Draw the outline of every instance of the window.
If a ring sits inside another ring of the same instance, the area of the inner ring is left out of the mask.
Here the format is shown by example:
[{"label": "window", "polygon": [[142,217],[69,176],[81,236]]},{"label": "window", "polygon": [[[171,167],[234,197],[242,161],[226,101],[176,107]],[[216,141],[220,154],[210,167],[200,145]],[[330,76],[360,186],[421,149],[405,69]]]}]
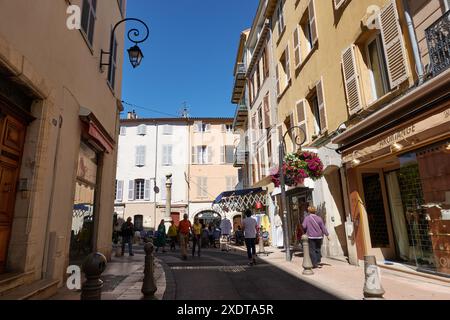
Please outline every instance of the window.
[{"label": "window", "polygon": [[264,146],[260,149],[260,156],[261,164],[260,162],[261,172],[261,178],[263,178],[267,176],[266,167],[266,162]]},{"label": "window", "polygon": [[264,97],[263,101],[264,113],[264,128],[268,129],[271,127],[270,118],[270,109],[269,100],[269,96],[268,94]]},{"label": "window", "polygon": [[211,128],[210,124],[208,124],[201,122],[196,122],[194,125],[194,131],[196,132],[200,132],[204,133],[206,132],[210,132]]},{"label": "window", "polygon": [[172,145],[163,145],[163,158],[162,162],[163,166],[172,166],[172,152],[173,148]]},{"label": "window", "polygon": [[263,129],[264,129],[263,118],[262,110],[262,106],[259,106],[258,111],[258,128],[260,132],[259,133],[260,135]]},{"label": "window", "polygon": [[317,94],[314,94],[310,101],[313,115],[314,117],[314,133],[316,136],[320,135],[321,129],[320,114],[318,101],[317,96]]},{"label": "window", "polygon": [[208,186],[207,181],[207,177],[197,177],[197,193],[199,198],[207,198],[208,196],[207,188]]},{"label": "window", "polygon": [[264,50],[262,59],[263,63],[263,72],[264,80],[269,77],[269,56],[267,43],[266,41],[266,46]]},{"label": "window", "polygon": [[123,191],[124,181],[122,180],[116,180],[115,191],[115,198],[116,202],[122,202],[123,200]]},{"label": "window", "polygon": [[277,27],[278,25],[278,36],[280,37],[282,34],[285,28],[284,15],[284,0],[281,0],[277,9],[277,14],[278,22]]},{"label": "window", "polygon": [[111,60],[111,65],[109,66],[108,81],[109,84],[113,90],[114,92],[115,88],[115,84],[117,64],[117,45],[118,47],[117,41],[115,36],[114,34],[113,42],[112,51],[110,54],[112,55]]},{"label": "window", "polygon": [[[306,139],[307,142],[308,138],[308,130],[306,114],[306,100],[303,99],[296,103],[297,119],[297,124],[303,131],[305,135]],[[314,100],[318,100],[316,98],[316,96]],[[320,118],[319,116],[319,120],[320,122]],[[316,103],[318,106],[317,102]]]},{"label": "window", "polygon": [[225,163],[229,164],[233,164],[234,162],[234,151],[235,147],[231,145],[227,145],[226,147],[225,145]]},{"label": "window", "polygon": [[192,163],[195,164],[207,164],[212,163],[212,150],[210,147],[204,146],[195,146],[197,147],[192,147]]},{"label": "window", "polygon": [[146,147],[144,146],[137,146],[136,149],[135,162],[136,166],[141,167],[145,166],[145,159]]},{"label": "window", "polygon": [[142,136],[146,135],[146,129],[147,129],[145,124],[141,124],[143,125],[139,125],[137,128],[137,134]]},{"label": "window", "polygon": [[163,135],[173,135],[173,126],[169,125],[164,125],[163,128]]},{"label": "window", "polygon": [[233,133],[233,125],[231,124],[227,124],[226,126],[225,124],[225,129],[227,133]]},{"label": "window", "polygon": [[121,136],[125,136],[126,134],[126,127],[122,126],[120,128],[120,134]]},{"label": "window", "polygon": [[290,66],[289,47],[289,43],[288,43],[281,57],[280,56],[279,64],[276,68],[277,82],[277,90],[279,96],[286,88],[289,84],[291,78],[290,71]]},{"label": "window", "polygon": [[89,43],[91,47],[93,44],[94,31],[96,16],[96,10],[97,0],[83,0],[82,14],[81,23],[81,28],[85,35],[86,35],[88,43]]},{"label": "window", "polygon": [[383,96],[389,91],[388,84],[388,80],[386,64],[384,56],[384,50],[381,37],[379,33],[375,38],[375,39],[368,43],[367,48],[367,55],[369,71],[370,80],[371,82],[372,102],[378,99]]},{"label": "window", "polygon": [[136,179],[135,182],[135,200],[144,200],[145,186],[145,180],[143,179]]},{"label": "window", "polygon": [[267,145],[267,153],[268,157],[269,167],[271,167],[273,162],[272,155],[272,136],[270,132],[271,131],[268,131],[267,140],[266,147]]}]

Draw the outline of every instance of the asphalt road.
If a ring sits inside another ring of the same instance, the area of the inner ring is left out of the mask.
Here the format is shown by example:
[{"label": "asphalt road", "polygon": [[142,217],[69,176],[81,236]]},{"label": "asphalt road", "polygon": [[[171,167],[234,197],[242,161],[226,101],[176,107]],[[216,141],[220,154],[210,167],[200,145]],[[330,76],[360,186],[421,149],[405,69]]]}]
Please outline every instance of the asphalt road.
[{"label": "asphalt road", "polygon": [[157,257],[167,264],[165,271],[171,273],[175,286],[175,300],[181,300],[334,300],[338,298],[297,278],[274,266],[259,260],[256,266],[248,266],[247,257],[241,252],[222,252],[217,249],[203,249],[201,257],[189,255],[187,261],[181,260],[179,251],[174,252],[158,253]]}]

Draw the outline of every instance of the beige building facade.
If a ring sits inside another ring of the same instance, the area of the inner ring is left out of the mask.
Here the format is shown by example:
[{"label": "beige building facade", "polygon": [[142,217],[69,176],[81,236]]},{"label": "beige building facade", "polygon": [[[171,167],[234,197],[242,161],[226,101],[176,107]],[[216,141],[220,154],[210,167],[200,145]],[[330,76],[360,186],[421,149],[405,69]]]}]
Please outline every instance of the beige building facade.
[{"label": "beige building facade", "polygon": [[77,264],[90,252],[99,251],[109,259],[111,252],[114,174],[116,163],[116,140],[121,102],[122,56],[124,29],[115,32],[118,49],[114,70],[100,70],[100,51],[109,49],[112,26],[125,17],[125,1],[111,3],[104,1],[71,1],[71,5],[79,5],[83,10],[80,30],[68,30],[66,23],[68,2],[47,0],[39,1],[3,1],[0,5],[0,135],[0,190],[0,296],[24,284],[29,290],[48,289],[40,292],[44,295],[65,283],[66,269],[69,264]]}]

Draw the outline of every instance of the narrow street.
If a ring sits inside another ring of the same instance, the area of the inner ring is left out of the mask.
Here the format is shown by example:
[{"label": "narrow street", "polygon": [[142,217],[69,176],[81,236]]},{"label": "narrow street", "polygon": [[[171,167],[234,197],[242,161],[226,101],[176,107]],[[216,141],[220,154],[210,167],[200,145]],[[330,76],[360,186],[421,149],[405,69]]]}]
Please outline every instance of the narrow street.
[{"label": "narrow street", "polygon": [[162,253],[157,254],[157,258],[161,259],[168,267],[175,283],[175,300],[182,300],[311,300],[324,300],[337,299],[339,298],[313,286],[266,262],[259,260],[256,266],[250,267],[244,253],[233,249],[229,252],[222,252],[217,249],[203,249],[201,257],[189,255],[187,262],[180,259],[179,251]]}]

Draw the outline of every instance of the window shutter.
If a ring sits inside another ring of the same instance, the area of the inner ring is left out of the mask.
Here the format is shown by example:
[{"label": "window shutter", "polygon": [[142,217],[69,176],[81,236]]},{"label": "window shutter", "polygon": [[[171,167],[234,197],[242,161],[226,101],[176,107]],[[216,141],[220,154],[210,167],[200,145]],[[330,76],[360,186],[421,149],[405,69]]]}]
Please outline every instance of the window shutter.
[{"label": "window shutter", "polygon": [[144,166],[145,164],[145,146],[137,146],[136,149],[136,166]]},{"label": "window shutter", "polygon": [[306,109],[306,101],[307,100],[303,99],[298,102],[297,101],[296,108],[297,114],[298,126],[303,130],[305,134],[306,140],[308,140],[308,130],[307,126]]},{"label": "window shutter", "polygon": [[222,124],[221,128],[222,126],[222,133],[224,133],[228,130],[226,130],[226,125],[224,124]]},{"label": "window shutter", "polygon": [[311,44],[314,46],[318,40],[318,36],[317,23],[315,14],[316,10],[315,9],[315,5],[314,0],[310,0],[308,6],[309,22],[311,31],[312,39],[313,43]]},{"label": "window shutter", "polygon": [[321,134],[325,133],[328,129],[327,116],[326,112],[326,108],[324,96],[323,83],[323,79],[321,79],[316,86],[316,90],[317,94],[319,109],[320,120],[321,130]]},{"label": "window shutter", "polygon": [[300,27],[298,24],[296,28],[294,31],[293,38],[294,38],[293,42],[294,46],[294,60],[295,68],[297,69],[300,65],[302,61],[301,60],[301,56],[300,37]]},{"label": "window shutter", "polygon": [[213,150],[213,148],[211,147],[207,147],[206,150],[207,156],[206,160],[207,158],[207,164],[212,164]]},{"label": "window shutter", "polygon": [[335,11],[336,9],[337,11],[346,0],[334,0]]},{"label": "window shutter", "polygon": [[220,159],[222,160],[220,160],[222,164],[226,163],[226,157],[225,159],[226,150],[226,146],[222,146],[220,150],[221,150]]},{"label": "window shutter", "polygon": [[348,110],[350,115],[354,115],[362,109],[362,102],[360,89],[359,76],[356,62],[355,53],[355,49],[354,44],[348,48],[342,53],[342,65],[344,77],[346,95],[347,97],[347,104]]},{"label": "window shutter", "polygon": [[406,58],[404,42],[402,38],[402,33],[399,21],[399,17],[395,0],[391,0],[389,4],[380,11],[380,19],[381,31],[387,67],[390,85],[391,90],[392,90],[408,79],[408,71],[406,63]]},{"label": "window shutter", "polygon": [[206,127],[205,132],[211,132],[211,125],[210,124],[206,124]]},{"label": "window shutter", "polygon": [[192,164],[197,164],[197,147],[193,146],[195,147],[192,147]]},{"label": "window shutter", "polygon": [[122,126],[120,128],[120,134],[121,136],[125,136],[126,134],[126,127]]},{"label": "window shutter", "polygon": [[129,182],[128,195],[128,200],[134,200],[134,184],[135,184],[134,180],[130,180]]},{"label": "window shutter", "polygon": [[167,191],[166,186],[166,180],[165,178],[161,178],[161,188],[160,186],[161,199],[162,201],[166,200]]},{"label": "window shutter", "polygon": [[123,188],[124,182],[123,180],[119,180],[118,182],[117,180],[117,186],[116,201],[121,202],[123,201]]},{"label": "window shutter", "polygon": [[151,180],[145,180],[145,185],[144,196],[144,200],[149,201],[150,199],[151,182]]},{"label": "window shutter", "polygon": [[286,65],[286,71],[287,81],[286,85],[287,85],[291,78],[290,65],[290,61],[289,46],[289,42],[288,42],[285,49]]},{"label": "window shutter", "polygon": [[264,114],[264,128],[266,128],[266,129],[271,127],[270,118],[270,110],[269,101],[269,97],[270,96],[266,95],[263,102],[264,104],[264,110],[263,108]]},{"label": "window shutter", "polygon": [[199,125],[198,127],[198,122],[194,122],[193,128],[194,132],[198,132],[199,130],[198,131]]},{"label": "window shutter", "polygon": [[280,95],[281,92],[280,87],[279,70],[279,65],[277,62],[276,69],[276,89],[277,95]]},{"label": "window shutter", "polygon": [[172,156],[173,146],[171,145],[169,145],[167,149],[168,165],[171,166],[173,165]]}]

